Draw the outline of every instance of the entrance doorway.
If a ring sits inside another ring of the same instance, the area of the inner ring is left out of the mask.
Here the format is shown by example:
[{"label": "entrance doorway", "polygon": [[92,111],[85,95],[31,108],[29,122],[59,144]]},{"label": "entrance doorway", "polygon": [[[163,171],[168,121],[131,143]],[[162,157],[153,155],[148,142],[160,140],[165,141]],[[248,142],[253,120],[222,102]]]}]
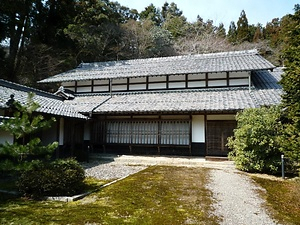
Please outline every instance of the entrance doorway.
[{"label": "entrance doorway", "polygon": [[215,121],[209,121],[211,120],[207,121],[207,155],[212,156],[227,156],[229,151],[228,147],[226,146],[227,142],[227,138],[233,135],[233,131],[236,127],[236,121],[221,120]]}]

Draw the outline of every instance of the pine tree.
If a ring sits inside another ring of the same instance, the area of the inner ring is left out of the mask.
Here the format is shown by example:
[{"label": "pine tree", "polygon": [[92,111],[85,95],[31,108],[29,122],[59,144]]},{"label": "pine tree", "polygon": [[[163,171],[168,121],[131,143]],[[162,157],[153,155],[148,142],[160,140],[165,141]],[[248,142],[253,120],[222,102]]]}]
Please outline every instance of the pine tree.
[{"label": "pine tree", "polygon": [[[8,102],[10,109],[14,111],[13,117],[3,121],[3,123],[0,127],[3,130],[11,133],[14,137],[14,143],[7,142],[0,147],[0,155],[4,156],[14,162],[17,162],[17,166],[21,168],[26,165],[26,161],[30,157],[46,157],[50,156],[58,145],[57,141],[44,147],[41,143],[41,140],[35,134],[43,129],[49,128],[55,120],[54,118],[47,120],[41,115],[35,113],[39,106],[36,102],[33,101],[34,93],[28,93],[27,101],[25,105],[22,105],[18,102],[13,100],[13,96]],[[7,160],[3,164],[12,166],[14,165]],[[6,169],[12,169],[11,167]]]},{"label": "pine tree", "polygon": [[244,10],[243,9],[240,15],[239,19],[237,23],[237,40],[240,44],[241,43],[245,41],[250,41],[249,38],[249,29],[248,20],[246,16],[246,14]]},{"label": "pine tree", "polygon": [[259,23],[258,23],[255,30],[253,37],[253,42],[259,42],[263,37],[262,29],[262,25]]},{"label": "pine tree", "polygon": [[229,42],[234,43],[236,43],[237,39],[237,33],[236,26],[233,20],[230,24],[228,32],[227,37],[229,41]]}]

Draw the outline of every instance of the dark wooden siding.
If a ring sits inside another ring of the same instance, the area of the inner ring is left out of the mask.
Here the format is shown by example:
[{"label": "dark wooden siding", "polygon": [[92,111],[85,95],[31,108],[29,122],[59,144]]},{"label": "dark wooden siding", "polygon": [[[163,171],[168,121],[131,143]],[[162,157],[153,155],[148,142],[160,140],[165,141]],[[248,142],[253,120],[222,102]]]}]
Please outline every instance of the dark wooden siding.
[{"label": "dark wooden siding", "polygon": [[217,120],[219,121],[207,121],[207,136],[206,140],[207,144],[207,155],[212,156],[227,156],[227,155],[229,151],[228,147],[226,146],[227,142],[227,138],[233,135],[233,131],[236,127],[236,121],[229,121],[225,120],[223,121]]}]

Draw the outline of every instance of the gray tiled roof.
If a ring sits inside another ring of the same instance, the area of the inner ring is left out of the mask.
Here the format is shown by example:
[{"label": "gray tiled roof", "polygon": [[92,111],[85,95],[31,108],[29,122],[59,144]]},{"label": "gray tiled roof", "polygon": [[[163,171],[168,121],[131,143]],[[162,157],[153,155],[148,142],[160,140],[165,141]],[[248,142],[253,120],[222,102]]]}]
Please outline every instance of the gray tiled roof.
[{"label": "gray tiled roof", "polygon": [[36,111],[40,112],[53,115],[68,117],[86,119],[86,117],[79,113],[71,106],[64,103],[61,98],[55,95],[42,91],[17,84],[0,79],[0,108],[7,108],[6,102],[10,99],[10,95],[14,94],[14,99],[22,104],[26,103],[27,98],[28,96],[28,92],[32,92],[35,93],[34,99],[40,106]]},{"label": "gray tiled roof", "polygon": [[255,87],[259,89],[282,89],[281,85],[277,83],[280,81],[283,71],[282,68],[277,68],[270,72],[266,70],[259,71],[255,71],[252,77],[252,81]]},{"label": "gray tiled roof", "polygon": [[[71,101],[66,101],[66,103],[71,105],[81,112],[88,113],[92,111],[95,113],[105,114],[128,113],[146,113],[169,112],[205,112],[228,111],[236,111],[248,108],[254,108],[263,105],[275,105],[280,103],[282,90],[277,83],[280,71],[271,72],[267,71],[253,73],[253,86],[250,92],[248,88],[226,88],[204,89],[193,90],[171,91],[141,92],[120,93],[114,94],[110,98],[110,95],[106,94],[84,95],[75,97],[75,99]],[[258,84],[257,82],[263,82]]]},{"label": "gray tiled roof", "polygon": [[50,77],[39,82],[43,83],[72,81],[91,80],[117,78],[139,77],[165,75],[195,73],[215,72],[234,71],[249,71],[269,69],[273,69],[274,65],[269,62],[258,54],[257,50],[249,50],[247,51],[243,51],[203,54],[168,57],[128,60],[91,63],[82,63],[78,68]]}]

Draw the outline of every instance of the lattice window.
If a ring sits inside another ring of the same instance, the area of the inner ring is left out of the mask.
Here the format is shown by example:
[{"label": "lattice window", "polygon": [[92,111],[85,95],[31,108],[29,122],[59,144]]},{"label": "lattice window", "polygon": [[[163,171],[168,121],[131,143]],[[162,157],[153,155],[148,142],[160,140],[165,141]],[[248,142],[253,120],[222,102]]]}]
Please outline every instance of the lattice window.
[{"label": "lattice window", "polygon": [[161,128],[161,144],[183,145],[188,145],[189,143],[189,136],[190,130],[188,121],[162,121]]},{"label": "lattice window", "polygon": [[107,143],[134,144],[149,144],[153,145],[157,144],[168,145],[188,145],[190,137],[190,122],[186,121],[162,120],[144,121],[140,120],[138,121],[111,121],[107,122],[107,133],[106,139]]}]

